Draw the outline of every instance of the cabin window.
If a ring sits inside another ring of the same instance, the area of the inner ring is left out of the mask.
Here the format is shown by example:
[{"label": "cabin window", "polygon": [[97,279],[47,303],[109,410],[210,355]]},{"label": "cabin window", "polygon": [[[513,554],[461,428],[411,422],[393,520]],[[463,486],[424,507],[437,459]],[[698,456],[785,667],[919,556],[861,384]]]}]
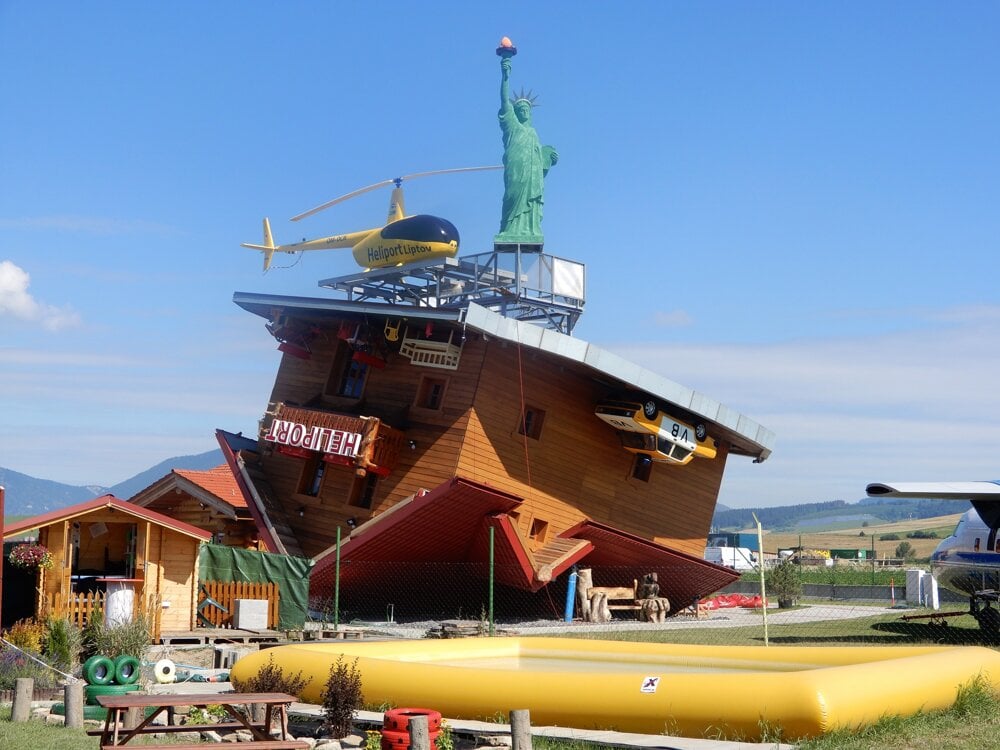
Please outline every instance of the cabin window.
[{"label": "cabin window", "polygon": [[326,463],[322,461],[321,456],[317,455],[306,460],[303,465],[298,487],[298,493],[315,497],[319,495],[322,485],[326,469]]},{"label": "cabin window", "polygon": [[417,395],[416,406],[431,410],[439,410],[443,402],[443,398],[448,379],[442,377],[424,376],[421,380]]},{"label": "cabin window", "polygon": [[525,407],[518,428],[518,433],[536,440],[540,438],[542,427],[544,421],[545,413],[543,410],[532,407]]},{"label": "cabin window", "polygon": [[651,472],[653,461],[648,455],[642,454],[635,454],[632,470],[632,478],[646,482],[650,481]]},{"label": "cabin window", "polygon": [[348,502],[349,505],[365,509],[371,509],[379,478],[374,472],[367,472],[364,477],[359,477],[354,480]]},{"label": "cabin window", "polygon": [[549,523],[546,521],[536,518],[532,520],[529,532],[529,538],[538,543],[544,543],[547,535]]},{"label": "cabin window", "polygon": [[353,349],[343,342],[339,347],[332,366],[325,390],[326,395],[356,399],[360,399],[363,394],[366,380],[369,369],[368,365],[353,358]]}]

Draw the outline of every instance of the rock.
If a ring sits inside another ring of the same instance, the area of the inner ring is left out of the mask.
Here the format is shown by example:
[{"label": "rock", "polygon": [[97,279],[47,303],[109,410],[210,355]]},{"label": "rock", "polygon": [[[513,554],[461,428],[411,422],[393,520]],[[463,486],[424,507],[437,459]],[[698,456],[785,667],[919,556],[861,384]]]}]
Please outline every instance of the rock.
[{"label": "rock", "polygon": [[317,740],[313,750],[341,750],[342,746],[340,741],[335,739],[320,739],[322,740]]},{"label": "rock", "polygon": [[339,742],[343,748],[357,748],[362,747],[366,744],[366,740],[364,736],[360,734],[351,734],[340,739]]},{"label": "rock", "polygon": [[201,738],[201,732],[178,732],[173,734],[173,736],[178,744],[191,744],[200,742]]},{"label": "rock", "polygon": [[44,720],[47,725],[61,726],[65,726],[65,716],[60,715],[48,713],[44,715]]},{"label": "rock", "polygon": [[254,740],[254,736],[251,732],[244,730],[238,730],[234,733],[238,742],[249,742]]},{"label": "rock", "polygon": [[212,730],[210,731],[205,731],[201,733],[202,738],[209,741],[217,743],[223,741],[222,736],[219,732]]}]

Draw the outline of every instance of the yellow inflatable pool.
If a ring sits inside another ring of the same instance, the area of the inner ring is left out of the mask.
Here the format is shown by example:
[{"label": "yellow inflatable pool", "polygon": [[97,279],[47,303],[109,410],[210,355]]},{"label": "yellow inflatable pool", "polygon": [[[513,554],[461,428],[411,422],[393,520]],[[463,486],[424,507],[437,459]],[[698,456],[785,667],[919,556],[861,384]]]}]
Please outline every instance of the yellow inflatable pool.
[{"label": "yellow inflatable pool", "polygon": [[304,702],[319,703],[331,669],[342,655],[348,664],[357,660],[365,703],[431,708],[455,719],[483,719],[516,709],[529,709],[532,724],[698,737],[721,732],[750,740],[758,738],[763,725],[781,728],[785,738],[813,736],[838,727],[864,725],[887,715],[905,715],[952,706],[960,686],[981,675],[996,688],[1000,688],[1000,652],[980,647],[720,647],[548,638],[471,638],[288,645],[262,650],[240,659],[231,671],[234,679],[248,679],[271,659],[289,675],[299,672],[310,680],[300,696]]}]

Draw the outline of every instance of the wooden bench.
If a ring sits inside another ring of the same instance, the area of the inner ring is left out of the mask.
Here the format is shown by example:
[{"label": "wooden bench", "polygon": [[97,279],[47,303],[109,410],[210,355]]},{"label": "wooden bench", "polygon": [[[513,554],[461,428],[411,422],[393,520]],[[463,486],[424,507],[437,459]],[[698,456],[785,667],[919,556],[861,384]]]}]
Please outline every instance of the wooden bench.
[{"label": "wooden bench", "polygon": [[610,620],[612,610],[637,612],[640,620],[650,622],[664,622],[669,610],[669,601],[664,597],[657,596],[658,590],[655,574],[650,574],[642,585],[635,578],[631,587],[610,587],[590,586],[585,591],[587,611],[584,620],[592,622],[606,622]]},{"label": "wooden bench", "polygon": [[634,579],[632,587],[603,587],[593,586],[588,589],[586,594],[587,598],[593,602],[595,597],[603,595],[609,610],[629,610],[636,611],[641,609],[641,604],[637,598],[638,581]]},{"label": "wooden bench", "polygon": [[[305,750],[311,746],[304,740],[286,740],[276,739],[269,741],[262,741],[258,740],[234,743],[208,743],[204,742],[185,744],[170,743],[160,745],[146,744],[136,745],[144,750],[204,750],[206,744],[231,744],[235,750]],[[118,750],[122,745],[101,745],[101,750]]]},{"label": "wooden bench", "polygon": [[[236,722],[220,722],[211,724],[158,724],[152,723],[149,725],[150,731],[157,733],[192,732],[204,732],[213,731],[217,732],[246,730],[246,725]],[[89,736],[101,736],[105,733],[103,729],[95,729],[86,731]],[[264,729],[263,724],[253,724],[260,729]]]}]

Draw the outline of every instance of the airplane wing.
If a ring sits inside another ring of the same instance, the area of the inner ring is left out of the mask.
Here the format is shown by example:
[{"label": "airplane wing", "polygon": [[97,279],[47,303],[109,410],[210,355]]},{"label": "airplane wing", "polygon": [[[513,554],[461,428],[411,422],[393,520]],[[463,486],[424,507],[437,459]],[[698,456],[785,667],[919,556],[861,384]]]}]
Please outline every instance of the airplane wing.
[{"label": "airplane wing", "polygon": [[872,497],[905,498],[919,498],[953,500],[968,500],[984,522],[992,529],[1000,525],[1000,480],[992,481],[938,482],[883,483],[873,483],[868,485],[866,489],[867,494]]},{"label": "airplane wing", "polygon": [[866,491],[869,497],[914,498],[957,500],[967,500],[981,502],[1000,502],[1000,480],[994,481],[932,482],[872,483],[867,485]]}]

